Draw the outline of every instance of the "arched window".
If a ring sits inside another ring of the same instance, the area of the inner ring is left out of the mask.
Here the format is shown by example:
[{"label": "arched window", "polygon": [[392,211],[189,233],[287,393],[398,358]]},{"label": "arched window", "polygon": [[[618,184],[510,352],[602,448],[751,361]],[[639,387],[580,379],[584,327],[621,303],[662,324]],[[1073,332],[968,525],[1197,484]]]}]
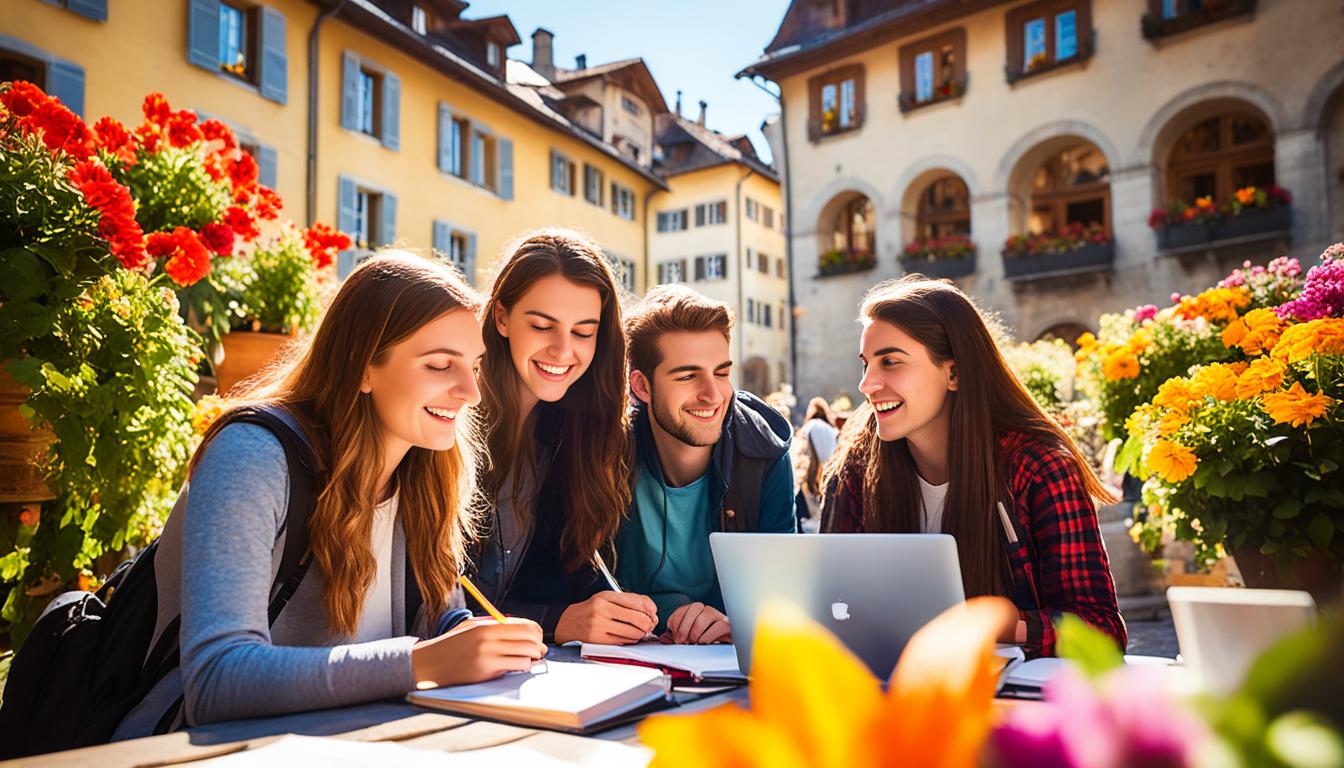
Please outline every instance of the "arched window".
[{"label": "arched window", "polygon": [[1032,233],[1054,232],[1070,224],[1099,224],[1108,231],[1111,227],[1109,163],[1103,153],[1091,143],[1081,142],[1066,147],[1041,163],[1032,178],[1029,228]]},{"label": "arched window", "polygon": [[1237,189],[1253,186],[1263,189],[1275,185],[1274,148],[1274,135],[1268,121],[1249,112],[1234,112],[1204,119],[1188,129],[1178,138],[1172,150],[1166,176],[1168,200],[1189,202],[1202,197],[1211,197],[1218,202],[1231,200]]},{"label": "arched window", "polygon": [[947,176],[932,181],[920,195],[917,212],[917,238],[942,237],[957,234],[970,235],[970,212],[969,191],[964,181],[956,176]]},{"label": "arched window", "polygon": [[835,219],[831,235],[833,250],[857,254],[869,254],[873,252],[875,237],[875,211],[871,202],[866,196],[857,196],[841,208]]}]

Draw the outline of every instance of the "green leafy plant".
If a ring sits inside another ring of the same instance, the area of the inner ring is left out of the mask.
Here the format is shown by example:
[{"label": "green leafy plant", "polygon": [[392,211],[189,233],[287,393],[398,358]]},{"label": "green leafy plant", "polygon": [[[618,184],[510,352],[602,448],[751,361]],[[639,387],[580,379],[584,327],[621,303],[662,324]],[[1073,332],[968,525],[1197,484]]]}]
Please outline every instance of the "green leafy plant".
[{"label": "green leafy plant", "polygon": [[307,330],[315,323],[320,310],[319,289],[314,261],[297,231],[290,225],[277,237],[267,242],[260,242],[250,258],[230,260],[222,265],[212,278],[218,290],[228,297],[231,329],[283,333]]}]

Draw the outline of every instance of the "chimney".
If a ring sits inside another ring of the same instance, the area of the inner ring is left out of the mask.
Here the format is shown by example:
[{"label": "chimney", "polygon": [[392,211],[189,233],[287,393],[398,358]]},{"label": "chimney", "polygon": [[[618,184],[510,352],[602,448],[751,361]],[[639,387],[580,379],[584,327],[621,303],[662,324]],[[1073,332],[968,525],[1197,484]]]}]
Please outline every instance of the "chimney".
[{"label": "chimney", "polygon": [[587,68],[587,63],[586,54],[580,54],[575,57],[576,69],[583,70]]},{"label": "chimney", "polygon": [[698,120],[698,124],[703,127],[706,125],[706,121],[707,101],[701,99],[699,102],[700,111]]},{"label": "chimney", "polygon": [[546,29],[538,27],[532,34],[533,48],[531,68],[548,80],[554,80],[555,72],[553,53],[553,44],[554,34]]},{"label": "chimney", "polygon": [[682,115],[682,90],[678,89],[676,92],[675,113],[679,119]]}]

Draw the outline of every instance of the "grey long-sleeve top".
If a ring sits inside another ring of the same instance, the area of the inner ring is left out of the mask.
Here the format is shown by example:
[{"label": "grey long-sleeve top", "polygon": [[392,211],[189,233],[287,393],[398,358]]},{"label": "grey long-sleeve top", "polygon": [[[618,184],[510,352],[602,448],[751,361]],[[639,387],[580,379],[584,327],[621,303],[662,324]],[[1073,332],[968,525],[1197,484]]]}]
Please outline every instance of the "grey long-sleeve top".
[{"label": "grey long-sleeve top", "polygon": [[284,447],[270,431],[255,424],[237,423],[225,427],[213,438],[167,521],[155,560],[159,604],[155,640],[174,616],[181,612],[181,666],[157,685],[117,728],[114,740],[149,735],[166,709],[185,692],[183,712],[188,725],[320,709],[398,696],[414,688],[409,630],[424,634],[423,606],[412,629],[405,626],[405,537],[399,512],[395,525],[391,563],[393,638],[354,644],[329,634],[322,574],[312,566],[273,627],[267,625],[270,590],[283,553],[289,482]]}]

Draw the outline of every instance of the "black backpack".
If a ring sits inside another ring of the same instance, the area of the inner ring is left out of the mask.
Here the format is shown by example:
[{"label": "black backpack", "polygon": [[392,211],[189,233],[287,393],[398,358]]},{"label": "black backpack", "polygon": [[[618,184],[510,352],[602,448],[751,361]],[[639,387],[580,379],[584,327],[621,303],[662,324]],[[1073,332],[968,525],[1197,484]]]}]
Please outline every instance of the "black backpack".
[{"label": "black backpack", "polygon": [[[180,614],[167,624],[157,643],[150,649],[157,618],[156,556],[157,540],[132,559],[121,564],[96,593],[67,593],[38,620],[23,646],[13,658],[0,709],[0,760],[109,742],[120,722],[179,662]],[[316,498],[317,460],[305,439],[280,417],[263,408],[241,408],[224,416],[228,423],[242,422],[264,426],[276,435],[284,449],[288,466],[290,489],[283,556],[271,591],[275,596],[268,607],[271,626],[296,590],[309,567],[307,520]],[[161,716],[154,733],[165,733],[172,729],[182,707],[181,697]]]}]

